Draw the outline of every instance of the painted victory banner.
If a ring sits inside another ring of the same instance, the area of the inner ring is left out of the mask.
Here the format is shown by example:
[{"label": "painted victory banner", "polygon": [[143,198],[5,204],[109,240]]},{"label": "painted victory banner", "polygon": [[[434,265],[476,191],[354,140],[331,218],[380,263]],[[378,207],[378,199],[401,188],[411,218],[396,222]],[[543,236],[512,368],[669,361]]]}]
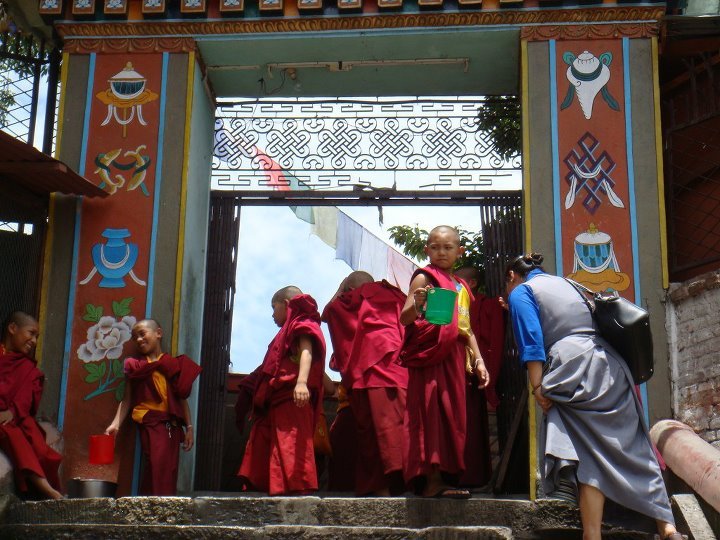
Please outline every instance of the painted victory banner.
[{"label": "painted victory banner", "polygon": [[[114,480],[119,466],[129,473],[135,443],[131,428],[119,434],[116,456],[123,456],[123,463],[106,466],[89,465],[87,459],[88,435],[102,433],[109,424],[125,391],[123,360],[131,351],[130,334],[133,324],[146,316],[152,240],[153,218],[161,111],[160,89],[162,85],[163,54],[144,54],[131,57],[124,55],[91,55],[90,81],[83,139],[84,175],[111,194],[106,200],[83,199],[76,236],[75,255],[76,265],[72,320],[68,359],[65,370],[64,435],[67,456],[64,463],[65,479],[79,476]],[[121,491],[127,492],[130,486],[121,483]],[[125,479],[133,475],[121,474]]]},{"label": "painted victory banner", "polygon": [[556,150],[556,219],[560,219],[561,242],[558,262],[563,274],[596,291],[615,290],[634,301],[633,272],[634,261],[631,220],[632,204],[632,177],[628,165],[623,57],[623,42],[619,40],[594,40],[585,42],[559,41],[555,43],[555,69],[557,123]]}]

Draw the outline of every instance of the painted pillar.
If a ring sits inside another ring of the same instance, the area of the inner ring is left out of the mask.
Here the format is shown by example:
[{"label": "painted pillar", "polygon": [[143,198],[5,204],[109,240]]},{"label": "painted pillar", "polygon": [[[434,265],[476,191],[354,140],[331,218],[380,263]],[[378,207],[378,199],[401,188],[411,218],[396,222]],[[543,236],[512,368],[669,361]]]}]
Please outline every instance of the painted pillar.
[{"label": "painted pillar", "polygon": [[[72,40],[65,45],[57,154],[90,180],[111,193],[104,201],[58,196],[53,199],[42,305],[43,343],[40,353],[49,382],[43,412],[57,421],[65,440],[64,479],[79,477],[119,480],[122,494],[136,490],[138,479],[138,448],[133,424],[128,418],[117,439],[115,464],[102,466],[88,464],[88,436],[103,432],[112,419],[124,391],[122,360],[131,350],[128,342],[133,322],[148,317],[156,318],[164,328],[163,349],[171,354],[184,353],[199,361],[213,132],[214,109],[204,87],[192,40]],[[192,454],[181,461],[179,491],[191,490]],[[189,400],[195,415],[197,389]]]},{"label": "painted pillar", "polygon": [[[656,23],[616,24],[582,26],[527,27],[522,30],[526,231],[526,249],[543,252],[548,271],[571,278],[596,291],[614,290],[650,311],[655,353],[655,377],[641,389],[650,423],[670,415],[666,338],[662,300],[668,284],[665,240],[664,201],[660,141]],[[531,470],[537,471],[534,427],[542,420],[531,398]],[[536,474],[531,480],[531,492],[535,491]]]}]

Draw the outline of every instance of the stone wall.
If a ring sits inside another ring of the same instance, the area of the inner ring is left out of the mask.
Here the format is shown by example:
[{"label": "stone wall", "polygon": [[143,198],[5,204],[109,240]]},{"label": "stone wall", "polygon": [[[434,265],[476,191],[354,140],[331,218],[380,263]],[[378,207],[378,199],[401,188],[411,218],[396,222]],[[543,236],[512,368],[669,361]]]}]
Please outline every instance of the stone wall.
[{"label": "stone wall", "polygon": [[683,283],[673,283],[669,290],[666,314],[671,375],[673,392],[672,403],[675,418],[689,425],[706,441],[720,449],[720,269],[694,278]]}]

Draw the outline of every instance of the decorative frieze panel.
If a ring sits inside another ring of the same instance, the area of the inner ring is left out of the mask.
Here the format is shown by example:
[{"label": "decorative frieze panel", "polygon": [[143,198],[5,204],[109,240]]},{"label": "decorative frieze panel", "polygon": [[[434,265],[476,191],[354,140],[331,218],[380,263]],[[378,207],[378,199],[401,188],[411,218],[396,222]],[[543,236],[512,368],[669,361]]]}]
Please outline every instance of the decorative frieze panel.
[{"label": "decorative frieze panel", "polygon": [[373,188],[470,190],[477,189],[508,189],[521,165],[519,155],[507,162],[493,152],[488,134],[477,130],[476,120],[482,99],[463,99],[442,101],[418,100],[393,101],[348,99],[334,101],[285,99],[281,100],[246,100],[217,110],[213,169],[213,181],[222,188],[263,189],[285,183],[292,189],[346,190]]}]

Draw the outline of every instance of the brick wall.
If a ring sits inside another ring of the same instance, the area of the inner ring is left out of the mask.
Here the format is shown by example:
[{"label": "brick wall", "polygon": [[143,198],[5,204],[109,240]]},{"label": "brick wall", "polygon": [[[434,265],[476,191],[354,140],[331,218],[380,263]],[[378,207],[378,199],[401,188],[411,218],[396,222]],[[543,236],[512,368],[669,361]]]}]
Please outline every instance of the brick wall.
[{"label": "brick wall", "polygon": [[682,283],[673,283],[669,290],[666,315],[669,346],[669,357],[673,391],[672,404],[675,418],[689,425],[706,441],[720,449],[720,269],[694,278]]}]

